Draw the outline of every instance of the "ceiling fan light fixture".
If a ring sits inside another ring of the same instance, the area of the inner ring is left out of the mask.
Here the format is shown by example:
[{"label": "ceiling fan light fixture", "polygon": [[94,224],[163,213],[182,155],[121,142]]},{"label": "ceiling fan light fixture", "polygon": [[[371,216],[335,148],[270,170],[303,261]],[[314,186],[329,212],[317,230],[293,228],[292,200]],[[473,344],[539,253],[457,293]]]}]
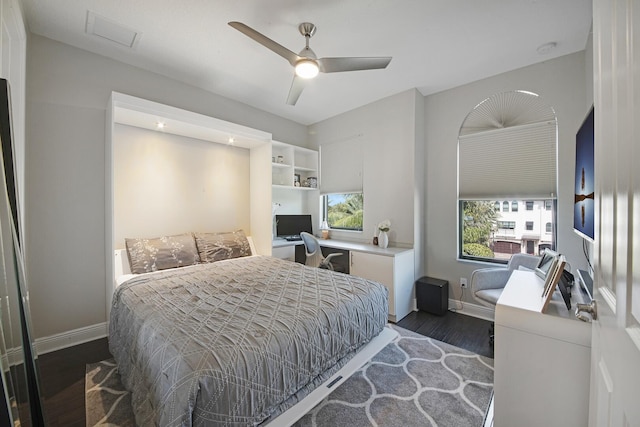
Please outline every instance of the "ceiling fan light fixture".
[{"label": "ceiling fan light fixture", "polygon": [[232,20],[229,25],[285,59],[296,70],[286,103],[294,106],[305,86],[305,80],[314,79],[320,72],[329,73],[377,69],[386,68],[392,58],[388,57],[328,57],[318,58],[309,45],[309,41],[316,31],[315,25],[307,22],[300,23],[298,30],[305,39],[305,47],[297,54],[243,23]]},{"label": "ceiling fan light fixture", "polygon": [[305,79],[309,79],[313,78],[317,76],[319,72],[319,68],[316,62],[310,59],[302,59],[296,63],[295,70],[296,75],[300,77]]}]

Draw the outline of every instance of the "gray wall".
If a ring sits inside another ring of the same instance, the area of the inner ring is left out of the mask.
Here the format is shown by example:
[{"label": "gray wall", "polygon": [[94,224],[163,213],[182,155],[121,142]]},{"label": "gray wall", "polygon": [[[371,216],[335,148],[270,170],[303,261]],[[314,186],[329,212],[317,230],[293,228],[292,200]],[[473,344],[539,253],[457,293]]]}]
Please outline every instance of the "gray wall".
[{"label": "gray wall", "polygon": [[27,272],[35,338],[45,337],[105,322],[105,190],[105,112],[110,93],[115,91],[151,100],[248,126],[271,133],[276,140],[306,146],[307,127],[179,82],[60,43],[35,35],[30,35],[27,54],[26,145],[26,197],[25,206]]},{"label": "gray wall", "polygon": [[[427,275],[449,280],[451,297],[460,298],[459,278],[465,277],[469,278],[473,270],[482,267],[480,263],[457,261],[457,138],[460,127],[467,114],[480,102],[496,93],[515,90],[526,90],[539,94],[544,102],[552,106],[556,112],[558,123],[558,147],[559,165],[558,186],[558,227],[557,250],[566,256],[573,269],[587,267],[582,250],[582,241],[572,230],[574,164],[575,160],[575,134],[587,112],[585,96],[585,52],[579,52],[489,78],[439,93],[425,97],[425,116],[427,149],[425,163],[427,172],[426,195],[427,213],[425,218],[427,235],[426,262]],[[468,293],[464,297],[464,301],[473,302]]]},{"label": "gray wall", "polygon": [[334,238],[370,242],[374,235],[376,225],[385,219],[391,220],[391,229],[389,233],[390,244],[395,245],[413,247],[415,235],[414,206],[415,200],[414,191],[416,144],[422,145],[424,140],[416,141],[416,97],[422,98],[418,91],[412,89],[383,99],[310,126],[310,142],[315,149],[326,143],[330,143],[359,135],[363,142],[363,182],[364,204],[363,233],[331,231]]}]

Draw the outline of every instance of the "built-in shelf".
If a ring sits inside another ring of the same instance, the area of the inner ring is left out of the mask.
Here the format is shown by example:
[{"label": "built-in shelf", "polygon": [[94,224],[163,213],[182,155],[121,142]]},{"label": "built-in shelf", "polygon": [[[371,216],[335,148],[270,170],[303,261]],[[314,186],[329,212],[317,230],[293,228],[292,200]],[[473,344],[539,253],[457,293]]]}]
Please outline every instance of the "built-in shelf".
[{"label": "built-in shelf", "polygon": [[275,188],[280,188],[290,190],[309,191],[313,191],[318,190],[318,188],[302,187],[298,187],[286,185],[279,185],[275,184],[271,186]]},{"label": "built-in shelf", "polygon": [[[318,184],[318,152],[313,150],[297,146],[276,141],[272,141],[272,184],[274,188],[281,188],[308,191],[311,190],[317,190]],[[300,185],[296,186],[297,181]]]},{"label": "built-in shelf", "polygon": [[315,169],[303,167],[295,166],[294,169],[298,171],[316,172],[317,170]]}]

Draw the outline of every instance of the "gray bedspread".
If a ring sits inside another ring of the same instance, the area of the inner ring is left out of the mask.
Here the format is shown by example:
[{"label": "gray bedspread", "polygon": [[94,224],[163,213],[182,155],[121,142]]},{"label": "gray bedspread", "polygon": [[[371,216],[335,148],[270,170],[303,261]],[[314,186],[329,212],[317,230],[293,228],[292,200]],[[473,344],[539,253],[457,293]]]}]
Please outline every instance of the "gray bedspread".
[{"label": "gray bedspread", "polygon": [[109,345],[126,388],[132,392],[132,403],[138,425],[181,426],[225,426],[258,425],[273,418],[294,404],[345,364],[359,348],[378,334],[386,324],[388,312],[387,289],[381,284],[356,277],[269,257],[257,256],[175,269],[131,279],[119,287],[114,295],[109,328]]}]

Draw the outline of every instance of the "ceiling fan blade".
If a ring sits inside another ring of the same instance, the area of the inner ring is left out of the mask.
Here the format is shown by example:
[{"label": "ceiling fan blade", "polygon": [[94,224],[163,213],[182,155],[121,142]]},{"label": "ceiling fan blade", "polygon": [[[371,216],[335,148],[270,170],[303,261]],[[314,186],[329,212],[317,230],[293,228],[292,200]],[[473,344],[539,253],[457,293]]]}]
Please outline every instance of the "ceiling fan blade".
[{"label": "ceiling fan blade", "polygon": [[295,66],[296,62],[301,58],[297,54],[293,52],[276,42],[244,24],[240,22],[232,21],[227,24],[239,31],[276,53],[286,59],[291,65]]},{"label": "ceiling fan blade", "polygon": [[301,78],[294,74],[294,78],[287,98],[287,105],[295,105],[303,90],[305,86],[305,79]]},{"label": "ceiling fan blade", "polygon": [[375,69],[382,69],[387,67],[392,58],[390,57],[326,57],[317,60],[320,71],[326,73]]}]

